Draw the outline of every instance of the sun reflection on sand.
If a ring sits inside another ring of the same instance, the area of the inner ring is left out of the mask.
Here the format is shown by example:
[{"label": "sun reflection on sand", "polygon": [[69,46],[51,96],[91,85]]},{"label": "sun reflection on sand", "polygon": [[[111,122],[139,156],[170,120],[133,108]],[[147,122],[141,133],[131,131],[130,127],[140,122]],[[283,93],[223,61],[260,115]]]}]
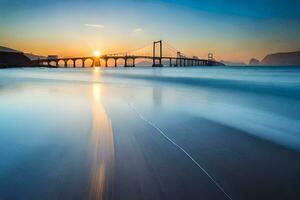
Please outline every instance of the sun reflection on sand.
[{"label": "sun reflection on sand", "polygon": [[102,103],[102,97],[103,87],[99,84],[93,84],[92,89],[93,93],[92,110],[93,114],[92,127],[91,134],[92,132],[93,155],[92,170],[91,186],[90,191],[90,199],[97,199],[101,200],[108,197],[112,195],[113,174],[114,162],[114,142],[112,126],[111,121]]}]

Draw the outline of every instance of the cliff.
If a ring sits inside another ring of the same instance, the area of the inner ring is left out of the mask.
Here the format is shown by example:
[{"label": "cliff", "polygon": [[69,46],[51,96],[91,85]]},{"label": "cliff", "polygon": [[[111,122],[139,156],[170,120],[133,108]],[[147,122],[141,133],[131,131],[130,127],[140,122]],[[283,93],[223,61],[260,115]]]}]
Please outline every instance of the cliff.
[{"label": "cliff", "polygon": [[21,67],[30,66],[32,65],[31,60],[22,53],[18,52],[12,52],[0,51],[0,66],[3,67]]},{"label": "cliff", "polygon": [[18,53],[22,53],[22,52],[17,50],[2,46],[0,46],[0,52],[11,52]]},{"label": "cliff", "polygon": [[257,59],[254,58],[250,59],[249,64],[250,65],[259,65],[260,63],[261,62]]},{"label": "cliff", "polygon": [[260,63],[262,65],[300,65],[300,51],[296,51],[298,52],[292,52],[276,53],[267,55]]}]

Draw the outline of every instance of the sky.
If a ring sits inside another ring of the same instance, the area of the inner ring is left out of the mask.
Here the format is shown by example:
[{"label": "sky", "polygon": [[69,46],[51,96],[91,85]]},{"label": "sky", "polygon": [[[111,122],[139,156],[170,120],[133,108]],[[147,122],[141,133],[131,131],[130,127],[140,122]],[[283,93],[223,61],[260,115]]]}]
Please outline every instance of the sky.
[{"label": "sky", "polygon": [[300,0],[254,0],[250,1],[234,0],[204,0],[200,1],[190,0],[146,0],[142,1],[134,0],[112,0],[108,1],[96,0],[6,0],[0,0],[0,46],[4,46],[41,55],[80,56],[89,56],[96,50],[106,53],[119,52],[137,48],[149,44],[153,41],[162,39],[186,54],[193,55],[206,58],[208,53],[213,53],[215,58],[221,60],[247,62],[252,58],[262,59],[268,53],[300,50]]}]

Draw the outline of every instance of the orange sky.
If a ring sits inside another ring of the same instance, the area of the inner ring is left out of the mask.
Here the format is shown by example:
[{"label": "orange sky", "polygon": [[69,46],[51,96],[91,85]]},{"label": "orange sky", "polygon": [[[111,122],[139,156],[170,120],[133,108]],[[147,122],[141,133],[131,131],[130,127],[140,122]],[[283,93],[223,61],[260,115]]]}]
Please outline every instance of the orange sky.
[{"label": "orange sky", "polygon": [[11,7],[12,12],[7,12],[8,9],[0,8],[2,12],[0,20],[1,29],[0,36],[0,45],[40,55],[46,55],[53,54],[61,56],[90,56],[96,50],[106,53],[120,52],[138,48],[151,43],[155,40],[165,40],[177,49],[187,54],[206,58],[208,53],[213,52],[215,58],[220,60],[248,62],[253,57],[261,59],[267,54],[276,52],[300,50],[300,22],[297,17],[289,18],[278,14],[271,17],[252,16],[207,10],[203,8],[196,9],[179,4],[157,3],[139,3],[130,1],[116,4],[108,2],[100,5],[95,2],[88,4],[83,4],[79,2],[68,3],[59,0],[54,4],[46,4],[42,2],[35,7],[29,6],[21,10],[23,4],[16,7]]}]

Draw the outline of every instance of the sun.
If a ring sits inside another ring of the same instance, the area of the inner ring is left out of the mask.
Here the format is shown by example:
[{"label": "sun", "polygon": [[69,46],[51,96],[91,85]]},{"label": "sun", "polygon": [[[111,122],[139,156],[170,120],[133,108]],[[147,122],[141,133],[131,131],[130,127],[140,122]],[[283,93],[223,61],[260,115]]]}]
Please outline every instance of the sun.
[{"label": "sun", "polygon": [[100,57],[101,56],[101,52],[97,50],[93,52],[94,57]]}]

